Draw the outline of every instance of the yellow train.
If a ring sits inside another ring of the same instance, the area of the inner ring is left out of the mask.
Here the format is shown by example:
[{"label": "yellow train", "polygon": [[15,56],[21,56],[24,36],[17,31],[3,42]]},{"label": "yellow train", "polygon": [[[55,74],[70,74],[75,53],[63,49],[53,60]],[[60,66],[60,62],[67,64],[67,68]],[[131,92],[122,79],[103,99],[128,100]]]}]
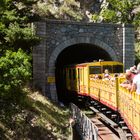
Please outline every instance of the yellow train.
[{"label": "yellow train", "polygon": [[[70,65],[65,68],[66,83],[66,87],[67,91],[70,91],[72,95],[70,96],[75,96],[75,94],[78,96],[86,97],[97,100],[115,111],[118,111],[119,113],[125,121],[131,131],[137,140],[140,140],[140,95],[138,95],[134,92],[132,93],[127,89],[120,86],[120,82],[121,83],[126,79],[122,76],[117,77],[113,77],[115,73],[123,73],[123,68],[124,70],[123,64],[119,62],[109,61],[102,61],[98,62],[82,63],[80,64]],[[108,69],[112,78],[109,80],[103,78],[104,74],[103,74],[106,69]]]}]

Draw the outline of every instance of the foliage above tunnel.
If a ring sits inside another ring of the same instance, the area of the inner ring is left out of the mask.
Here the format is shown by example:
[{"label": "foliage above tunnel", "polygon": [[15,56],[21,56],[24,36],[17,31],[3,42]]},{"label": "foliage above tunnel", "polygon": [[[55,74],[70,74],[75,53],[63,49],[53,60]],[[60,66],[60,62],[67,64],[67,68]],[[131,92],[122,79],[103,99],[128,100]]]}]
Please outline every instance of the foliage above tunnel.
[{"label": "foliage above tunnel", "polygon": [[[24,50],[31,50],[30,49],[30,47],[35,45],[39,39],[35,36],[34,31],[30,23],[34,20],[36,19],[36,15],[33,11],[33,5],[37,2],[34,0],[23,0],[25,1],[19,0],[18,2],[15,0],[3,0],[1,1],[0,10],[0,48],[0,52],[4,52],[4,50],[11,49],[11,48],[13,49],[24,48]],[[26,46],[26,49],[25,48]]]},{"label": "foliage above tunnel", "polygon": [[38,1],[37,6],[36,4],[35,10],[40,16],[45,17],[51,19],[58,19],[75,20],[82,20],[83,15],[80,11],[80,3],[74,0],[48,0],[46,1]]},{"label": "foliage above tunnel", "polygon": [[36,15],[33,11],[33,5],[37,2],[34,0],[23,0],[25,1],[19,0],[20,1],[12,0],[1,0],[0,9],[0,70],[1,74],[0,79],[0,92],[1,90],[0,97],[1,99],[8,98],[13,98],[13,102],[16,97],[18,102],[20,99],[18,98],[23,85],[29,80],[30,80],[32,74],[31,69],[31,57],[30,52],[32,51],[32,47],[38,43],[39,43],[39,39],[35,34],[33,27],[31,23],[34,20],[32,19],[36,20]]},{"label": "foliage above tunnel", "polygon": [[140,9],[139,4],[140,6],[140,1],[138,0],[132,1],[134,0],[121,0],[123,1],[117,0],[102,0],[102,4],[100,6],[100,10],[98,12],[94,13],[93,14],[93,21],[98,22],[103,22],[120,23],[128,23],[133,24],[138,26],[140,23]]}]

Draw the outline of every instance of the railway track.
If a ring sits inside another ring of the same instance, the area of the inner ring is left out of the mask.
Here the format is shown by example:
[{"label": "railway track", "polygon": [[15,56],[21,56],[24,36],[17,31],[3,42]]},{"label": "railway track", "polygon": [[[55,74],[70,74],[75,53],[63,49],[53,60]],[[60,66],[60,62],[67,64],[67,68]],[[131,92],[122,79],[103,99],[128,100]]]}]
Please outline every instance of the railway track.
[{"label": "railway track", "polygon": [[[74,112],[73,116],[74,120],[76,117],[76,122],[78,125],[78,134],[80,131],[80,136],[84,138],[82,140],[86,140],[84,139],[85,134],[89,134],[89,133],[94,130],[90,129],[90,130],[88,129],[92,127],[88,124],[91,122],[95,125],[98,131],[96,135],[98,140],[135,140],[132,134],[125,123],[119,115],[118,113],[105,106],[99,102],[97,101],[91,101],[93,102],[89,105],[91,106],[83,104],[83,106],[82,106],[78,104],[78,106],[73,105]],[[88,140],[94,140],[94,139],[90,137]],[[90,120],[89,123],[87,123],[87,120]],[[87,117],[89,119],[86,119]],[[93,132],[92,134],[94,135]],[[84,117],[85,119],[83,119]],[[82,130],[84,131],[81,131]]]},{"label": "railway track", "polygon": [[98,130],[98,140],[119,140],[121,139],[117,136],[119,135],[117,135],[103,122],[101,122],[103,121],[97,118],[93,118],[91,119],[93,123],[97,126]]},{"label": "railway track", "polygon": [[93,111],[94,115],[94,117],[90,117],[90,118],[97,127],[98,129],[98,139],[101,140],[135,140],[132,134],[125,123],[118,114],[106,107],[100,103],[96,101],[93,101],[91,105],[90,107],[89,105],[89,109]]}]

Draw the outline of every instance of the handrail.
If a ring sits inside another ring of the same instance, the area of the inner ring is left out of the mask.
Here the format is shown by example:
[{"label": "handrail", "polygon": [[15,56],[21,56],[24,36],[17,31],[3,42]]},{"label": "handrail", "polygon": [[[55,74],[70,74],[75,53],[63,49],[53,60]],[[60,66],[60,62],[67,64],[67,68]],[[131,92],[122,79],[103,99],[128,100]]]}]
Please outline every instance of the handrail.
[{"label": "handrail", "polygon": [[75,104],[71,103],[70,105],[72,114],[72,119],[74,119],[76,126],[77,124],[78,131],[81,136],[83,140],[98,140],[98,129],[90,119],[84,114],[82,112]]}]

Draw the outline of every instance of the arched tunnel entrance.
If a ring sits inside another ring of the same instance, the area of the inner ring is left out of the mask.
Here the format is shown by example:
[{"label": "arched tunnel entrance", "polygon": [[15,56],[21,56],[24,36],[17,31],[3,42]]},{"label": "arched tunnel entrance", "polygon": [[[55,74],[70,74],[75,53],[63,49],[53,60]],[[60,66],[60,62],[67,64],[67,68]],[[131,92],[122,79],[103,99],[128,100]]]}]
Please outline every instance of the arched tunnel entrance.
[{"label": "arched tunnel entrance", "polygon": [[57,90],[58,100],[64,102],[65,104],[65,100],[67,103],[66,96],[67,98],[65,91],[66,93],[65,86],[65,82],[64,80],[65,78],[62,73],[62,70],[65,65],[81,63],[88,62],[93,62],[91,61],[96,60],[98,61],[99,59],[108,60],[112,60],[111,56],[106,51],[99,47],[92,44],[88,44],[82,43],[83,44],[78,44],[70,46],[63,50],[58,56],[56,62],[56,69],[55,73],[56,81],[56,86]]}]

